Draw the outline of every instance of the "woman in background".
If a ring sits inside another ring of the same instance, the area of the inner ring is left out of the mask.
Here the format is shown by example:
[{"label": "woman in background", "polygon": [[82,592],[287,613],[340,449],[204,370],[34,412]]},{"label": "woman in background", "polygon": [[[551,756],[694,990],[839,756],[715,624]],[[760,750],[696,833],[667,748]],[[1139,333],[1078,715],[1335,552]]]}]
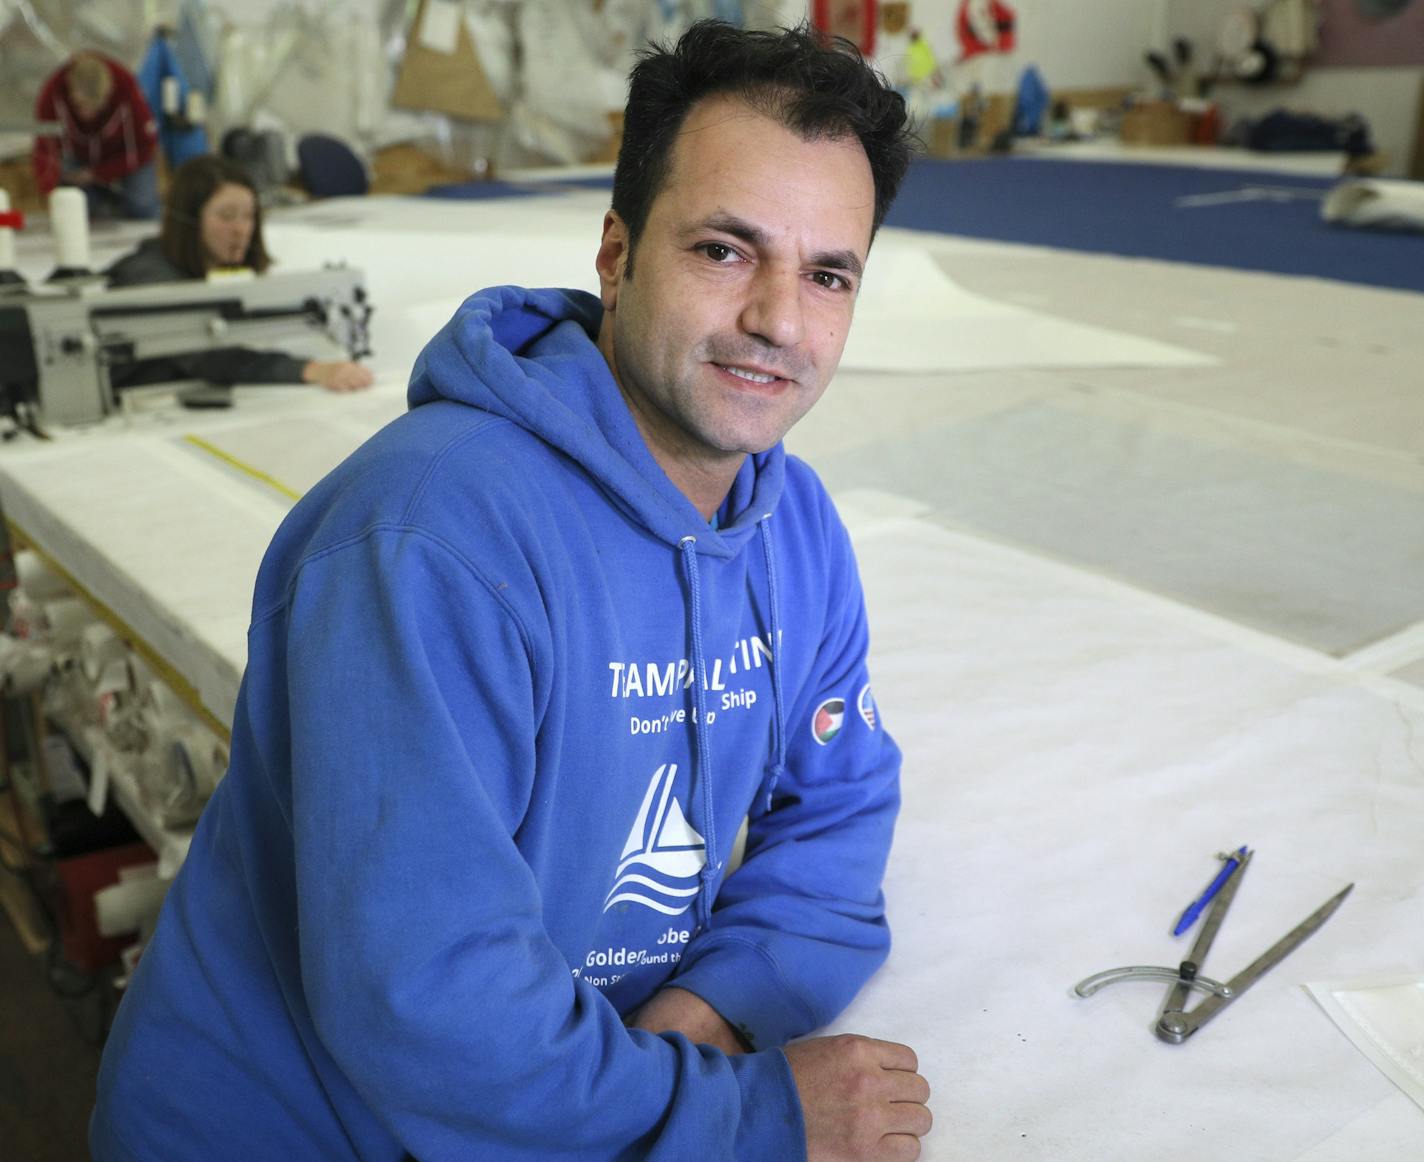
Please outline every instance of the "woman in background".
[{"label": "woman in background", "polygon": [[[174,171],[158,237],[145,240],[136,250],[117,261],[106,273],[111,286],[126,286],[206,278],[214,270],[246,267],[261,275],[271,264],[262,236],[260,205],[254,183],[240,166],[216,155],[190,159]],[[313,383],[333,391],[355,391],[369,386],[373,378],[368,368],[351,361],[302,360],[280,352],[234,347],[145,361],[115,369],[114,386],[119,388],[193,377],[221,385],[240,383]]]}]

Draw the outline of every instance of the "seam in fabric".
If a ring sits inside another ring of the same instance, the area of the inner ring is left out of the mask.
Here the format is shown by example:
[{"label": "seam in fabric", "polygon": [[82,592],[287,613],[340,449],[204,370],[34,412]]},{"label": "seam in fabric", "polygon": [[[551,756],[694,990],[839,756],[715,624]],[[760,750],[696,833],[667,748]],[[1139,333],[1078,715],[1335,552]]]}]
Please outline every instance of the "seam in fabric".
[{"label": "seam in fabric", "polygon": [[442,537],[422,527],[403,523],[377,522],[342,540],[321,549],[302,559],[294,571],[281,598],[259,616],[253,618],[248,635],[289,608],[295,588],[306,568],[328,557],[342,552],[384,533],[416,536],[440,549],[470,574],[475,581],[483,587],[514,624],[527,655],[533,658],[532,637],[501,589],[488,578],[477,565]]},{"label": "seam in fabric", "polygon": [[404,521],[410,521],[413,510],[423,498],[424,492],[437,471],[443,467],[444,460],[451,455],[467,441],[482,433],[495,424],[510,423],[501,417],[486,413],[483,420],[448,441],[444,447],[434,456],[414,488],[400,519]]},{"label": "seam in fabric", "polygon": [[[799,1008],[803,1017],[811,1023],[812,1027],[817,1027],[824,1022],[814,1008],[786,978],[775,956],[761,944],[741,935],[720,932],[710,939],[699,962],[721,947],[740,945],[754,952],[767,964],[783,994]],[[695,963],[689,971],[695,970]]]}]

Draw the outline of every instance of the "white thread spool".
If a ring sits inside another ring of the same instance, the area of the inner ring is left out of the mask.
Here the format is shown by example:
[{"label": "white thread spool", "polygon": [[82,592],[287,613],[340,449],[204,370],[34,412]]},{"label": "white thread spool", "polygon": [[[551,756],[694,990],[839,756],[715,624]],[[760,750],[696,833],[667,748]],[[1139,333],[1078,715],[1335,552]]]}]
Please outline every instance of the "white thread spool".
[{"label": "white thread spool", "polygon": [[[8,226],[0,226],[0,272],[13,271],[15,264],[14,230]],[[8,192],[0,187],[0,215],[11,210],[11,202]]]},{"label": "white thread spool", "polygon": [[67,272],[89,271],[90,267],[90,247],[87,203],[84,191],[75,187],[58,187],[50,194],[49,205],[51,228],[55,243],[57,269]]},{"label": "white thread spool", "polygon": [[48,680],[53,668],[53,658],[50,650],[45,646],[35,643],[25,643],[23,650],[7,662],[4,675],[4,685],[11,694],[20,696],[39,690]]},{"label": "white thread spool", "polygon": [[161,82],[161,94],[162,112],[166,115],[176,115],[180,109],[181,92],[179,80],[176,76],[165,76]]},{"label": "white thread spool", "polygon": [[135,876],[123,879],[118,883],[96,891],[93,897],[97,928],[102,936],[116,936],[126,933],[151,929],[171,882],[153,875],[147,877]]},{"label": "white thread spool", "polygon": [[101,672],[108,663],[123,656],[124,646],[112,629],[105,623],[96,621],[82,629],[79,639],[79,656],[81,668],[86,679],[92,683],[97,681]]},{"label": "white thread spool", "polygon": [[206,117],[206,99],[204,94],[197,90],[191,90],[188,95],[186,112],[187,120],[194,125],[202,124]]},{"label": "white thread spool", "polygon": [[86,627],[96,620],[87,605],[80,598],[69,597],[45,602],[42,607],[51,639],[57,642],[71,642],[76,640]]},{"label": "white thread spool", "polygon": [[18,586],[30,600],[41,601],[73,595],[69,585],[32,550],[21,550],[14,559],[18,580]]}]

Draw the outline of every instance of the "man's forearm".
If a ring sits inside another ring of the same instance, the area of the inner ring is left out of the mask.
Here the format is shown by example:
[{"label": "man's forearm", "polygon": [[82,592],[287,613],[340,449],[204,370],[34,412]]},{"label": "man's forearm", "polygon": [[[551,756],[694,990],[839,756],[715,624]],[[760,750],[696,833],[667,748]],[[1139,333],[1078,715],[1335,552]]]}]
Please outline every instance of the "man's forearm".
[{"label": "man's forearm", "polygon": [[681,1032],[695,1043],[711,1045],[729,1055],[744,1053],[748,1048],[732,1027],[712,1006],[692,992],[676,987],[666,987],[656,994],[633,1014],[627,1022],[629,1026],[656,1033]]}]

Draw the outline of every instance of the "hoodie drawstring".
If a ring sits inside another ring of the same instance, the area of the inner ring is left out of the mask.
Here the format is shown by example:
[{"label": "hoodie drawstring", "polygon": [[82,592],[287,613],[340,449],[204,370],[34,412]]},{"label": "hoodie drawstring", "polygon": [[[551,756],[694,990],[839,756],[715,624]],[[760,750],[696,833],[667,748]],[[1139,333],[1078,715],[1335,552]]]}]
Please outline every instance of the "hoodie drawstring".
[{"label": "hoodie drawstring", "polygon": [[693,684],[695,692],[696,785],[702,800],[701,823],[706,856],[699,878],[698,910],[699,926],[705,930],[711,925],[711,906],[715,882],[722,868],[720,861],[714,865],[712,861],[717,850],[716,845],[710,746],[706,709],[706,689],[708,682],[705,666],[705,653],[702,632],[700,577],[696,553],[696,537],[688,535],[682,538],[679,543],[690,590]]},{"label": "hoodie drawstring", "polygon": [[[699,876],[700,886],[697,903],[699,927],[703,930],[710,928],[715,884],[724,864],[711,862],[717,850],[715,828],[710,739],[706,707],[707,676],[702,628],[700,575],[696,551],[696,537],[689,535],[678,541],[689,586],[693,682],[695,693],[695,781],[702,808],[699,822],[707,855]],[[758,523],[762,542],[767,574],[773,703],[773,763],[765,782],[766,789],[761,808],[763,813],[770,810],[774,791],[785,769],[786,751],[786,726],[781,660],[781,623],[776,578],[776,561],[769,524],[770,514],[765,514]]]},{"label": "hoodie drawstring", "polygon": [[777,575],[770,525],[770,513],[766,513],[758,523],[763,547],[767,574],[771,658],[770,662],[773,696],[773,745],[774,761],[766,782],[766,792],[763,804],[763,813],[771,809],[773,793],[784,771],[786,754],[784,701],[782,680],[780,615],[776,581]]}]

